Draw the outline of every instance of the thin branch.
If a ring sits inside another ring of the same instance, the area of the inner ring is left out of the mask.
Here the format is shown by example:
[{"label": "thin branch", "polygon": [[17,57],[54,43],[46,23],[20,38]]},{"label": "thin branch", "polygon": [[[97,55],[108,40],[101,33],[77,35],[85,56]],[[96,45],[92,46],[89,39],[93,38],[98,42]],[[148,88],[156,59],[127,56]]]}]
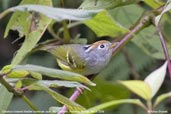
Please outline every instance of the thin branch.
[{"label": "thin branch", "polygon": [[125,34],[123,38],[120,39],[122,39],[116,47],[114,47],[113,51],[113,55],[116,55],[119,50],[132,39],[134,35],[138,33],[138,32],[142,30],[146,27],[147,27],[152,24],[152,17],[153,17],[159,14],[163,11],[164,7],[164,5],[160,7],[159,8],[149,12],[149,11],[144,13],[140,18],[135,24],[135,26],[134,24],[132,28],[131,26],[130,32]]},{"label": "thin branch", "polygon": [[160,37],[160,39],[162,46],[165,56],[166,60],[168,63],[168,70],[170,77],[170,81],[171,79],[171,66],[169,54],[166,44],[165,39],[164,41],[164,37],[161,31],[161,27],[159,26],[157,26],[157,30]]},{"label": "thin branch", "polygon": [[124,45],[125,47],[125,43],[126,45],[133,37],[133,36],[141,30],[150,25],[149,21],[150,23],[150,19],[149,18],[151,17],[144,15],[141,17],[140,18],[139,22],[136,23],[134,27],[133,25],[133,27],[130,31],[130,32],[125,34],[125,35],[122,39],[118,44],[117,46],[116,44],[116,48],[115,46],[113,50],[113,55],[115,55]]},{"label": "thin branch", "polygon": [[8,91],[14,93],[14,95],[18,96],[22,96],[22,93],[15,90],[3,77],[0,77],[0,83],[5,86]]},{"label": "thin branch", "polygon": [[14,89],[14,87],[12,87],[3,77],[0,77],[0,83],[5,86],[8,91],[13,93],[13,94],[22,98],[30,107],[32,109],[35,111],[37,111],[36,114],[40,114],[37,108],[35,108],[37,107],[33,105],[29,99],[25,96],[24,96],[22,91],[16,91],[18,90]]},{"label": "thin branch", "polygon": [[40,112],[32,102],[24,95],[22,95],[22,98],[30,107],[32,109],[37,113],[35,114],[42,114]]},{"label": "thin branch", "polygon": [[[79,89],[81,88],[78,89],[77,88],[69,99],[72,101],[75,101],[77,99],[84,89],[83,88]],[[57,114],[65,114],[67,111],[67,107],[64,105],[62,108]]]}]

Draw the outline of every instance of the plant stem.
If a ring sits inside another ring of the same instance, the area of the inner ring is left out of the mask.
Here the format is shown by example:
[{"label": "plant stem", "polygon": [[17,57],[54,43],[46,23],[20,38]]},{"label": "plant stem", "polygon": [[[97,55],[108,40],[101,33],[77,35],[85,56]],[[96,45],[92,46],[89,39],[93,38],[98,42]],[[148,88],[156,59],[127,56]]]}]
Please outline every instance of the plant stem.
[{"label": "plant stem", "polygon": [[165,42],[163,34],[162,34],[160,26],[157,26],[157,30],[160,37],[160,39],[162,46],[165,56],[166,60],[168,63],[168,70],[170,77],[170,81],[171,79],[171,66],[169,54],[166,44],[166,42]]},{"label": "plant stem", "polygon": [[69,43],[70,41],[70,36],[71,38],[69,31],[67,27],[67,22],[68,21],[64,20],[62,22],[64,30],[63,35],[64,39],[64,43]]},{"label": "plant stem", "polygon": [[22,96],[22,93],[17,91],[7,82],[6,81],[3,77],[0,77],[0,83],[5,86],[8,91],[14,93],[14,95],[18,96]]},{"label": "plant stem", "polygon": [[131,26],[130,32],[125,34],[122,39],[117,46],[114,47],[113,51],[113,55],[114,55],[126,44],[133,38],[133,36],[146,27],[147,27],[152,24],[152,17],[153,17],[159,14],[163,11],[163,7],[165,6],[163,6],[159,7],[159,8],[149,12],[145,12],[140,18],[133,26],[132,28]]},{"label": "plant stem", "polygon": [[[69,99],[72,101],[75,101],[77,99],[84,89],[83,88],[79,88],[78,90],[77,88]],[[57,114],[63,114],[67,112],[67,107],[64,105],[62,108]]]},{"label": "plant stem", "polygon": [[22,95],[22,99],[29,105],[32,110],[36,111],[36,114],[42,114],[40,112],[32,102],[24,95]]},{"label": "plant stem", "polygon": [[152,104],[151,100],[148,100],[147,103],[147,108],[148,108],[147,112],[148,114],[152,114]]},{"label": "plant stem", "polygon": [[150,25],[149,23],[150,19],[148,18],[151,18],[145,15],[144,17],[144,15],[140,17],[139,22],[136,23],[132,28],[129,33],[126,33],[125,35],[122,39],[118,44],[118,45],[115,46],[113,50],[113,55],[115,55],[124,45],[125,47],[126,42],[127,43],[133,38],[134,34],[138,33],[139,31],[146,27]]},{"label": "plant stem", "polygon": [[8,91],[13,93],[13,94],[22,98],[30,107],[32,109],[35,111],[37,111],[37,114],[41,114],[38,112],[38,110],[31,102],[27,97],[23,95],[23,93],[16,90],[2,77],[0,77],[0,83],[6,87]]}]

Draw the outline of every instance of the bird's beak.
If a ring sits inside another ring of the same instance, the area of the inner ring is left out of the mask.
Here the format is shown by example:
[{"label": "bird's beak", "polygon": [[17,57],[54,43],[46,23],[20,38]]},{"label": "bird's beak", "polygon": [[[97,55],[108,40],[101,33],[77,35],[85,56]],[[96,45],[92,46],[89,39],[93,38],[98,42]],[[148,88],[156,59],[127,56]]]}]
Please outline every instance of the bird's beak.
[{"label": "bird's beak", "polygon": [[115,46],[119,44],[119,42],[113,42],[110,47],[110,49],[114,48]]}]

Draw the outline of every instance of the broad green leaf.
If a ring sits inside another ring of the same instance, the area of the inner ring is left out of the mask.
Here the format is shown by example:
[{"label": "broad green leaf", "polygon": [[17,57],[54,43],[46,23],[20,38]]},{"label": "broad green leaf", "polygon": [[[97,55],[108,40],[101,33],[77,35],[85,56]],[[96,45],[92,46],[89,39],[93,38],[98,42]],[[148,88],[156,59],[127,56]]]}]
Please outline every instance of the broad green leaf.
[{"label": "broad green leaf", "polygon": [[[33,13],[23,12],[24,13],[19,12],[15,12],[11,18],[7,26],[5,33],[5,37],[6,37],[10,29],[17,30],[19,31],[21,37],[24,36],[25,36],[25,39],[21,47],[17,52],[16,56],[14,57],[12,61],[12,65],[20,64],[25,57],[35,46],[40,39],[46,29],[48,25],[51,21],[51,19],[50,19],[45,16],[38,13],[32,12]],[[34,1],[36,0],[24,0],[19,4],[40,4],[45,5],[52,6],[52,2],[47,0],[46,1],[42,0]],[[13,8],[8,9],[12,11]],[[15,7],[19,7],[21,6],[17,6]]]},{"label": "broad green leaf", "polygon": [[[156,30],[154,26],[149,26],[151,27],[146,28],[143,30],[138,34],[134,37],[132,41],[139,47],[147,54],[155,58],[160,59],[165,59],[165,57],[161,43],[158,34],[156,34]],[[170,56],[171,54],[171,44],[167,42],[166,43],[169,53]]]},{"label": "broad green leaf", "polygon": [[135,80],[131,81],[120,81],[120,83],[126,87],[134,93],[146,100],[152,99],[151,98],[151,90],[148,84],[142,81],[138,80]]},{"label": "broad green leaf", "polygon": [[161,14],[155,17],[155,24],[157,27],[159,23],[161,19],[161,17],[162,17],[164,13],[168,12],[171,8],[171,1],[169,0],[168,0],[166,4],[165,5],[164,9]]},{"label": "broad green leaf", "polygon": [[141,0],[84,0],[84,1],[79,8],[82,9],[113,9],[113,8],[122,6],[132,4],[137,2]]},{"label": "broad green leaf", "polygon": [[14,11],[34,11],[42,14],[48,17],[57,21],[68,20],[77,20],[77,21],[90,19],[94,16],[99,12],[102,10],[86,10],[74,9],[70,9],[56,8],[40,5],[20,5],[22,6],[18,6],[10,8],[9,10]]},{"label": "broad green leaf", "polygon": [[66,71],[55,69],[44,67],[33,65],[18,65],[13,68],[14,72],[16,70],[25,70],[31,72],[36,72],[41,74],[44,75],[48,76],[52,78],[58,78],[66,80],[75,81],[76,81],[87,84],[93,86],[95,86],[95,84],[86,78],[86,77],[76,73]]},{"label": "broad green leaf", "polygon": [[39,80],[42,80],[42,75],[40,73],[34,72],[29,72],[32,77]]},{"label": "broad green leaf", "polygon": [[144,81],[148,84],[151,89],[151,98],[157,93],[163,82],[166,74],[167,66],[167,62],[165,62],[162,66],[154,71],[146,77]]},{"label": "broad green leaf", "polygon": [[78,104],[73,101],[70,100],[64,96],[47,87],[37,83],[38,84],[34,84],[30,86],[30,89],[34,90],[35,87],[37,91],[38,90],[42,90],[46,92],[52,96],[55,100],[65,105],[66,107],[67,105],[67,108],[71,111],[80,111],[85,110],[82,106]]},{"label": "broad green leaf", "polygon": [[64,87],[75,88],[79,87],[77,88],[85,88],[89,90],[91,90],[89,88],[84,85],[77,82],[72,81],[68,81],[56,80],[39,80],[28,78],[22,80],[21,81],[24,87],[25,86],[31,86],[28,88],[33,89],[35,90],[36,88],[35,87],[37,86],[32,86],[35,88],[31,88],[32,85],[36,85],[37,84],[47,87]]},{"label": "broad green leaf", "polygon": [[112,18],[108,13],[107,11],[103,11],[99,13],[95,16],[95,17],[89,20],[84,21],[85,26],[86,25],[91,29],[97,34],[97,36],[101,37],[104,36],[109,36],[113,37],[124,33],[128,31],[126,28],[122,27],[119,23],[115,22]]},{"label": "broad green leaf", "polygon": [[171,92],[167,92],[169,93],[162,94],[159,96],[157,98],[154,103],[154,107],[155,107],[164,100],[171,97]]},{"label": "broad green leaf", "polygon": [[163,5],[163,2],[162,2],[158,0],[144,0],[145,3],[151,7],[155,9],[161,7],[159,6]]},{"label": "broad green leaf", "polygon": [[[0,88],[0,111],[5,111],[6,111],[12,99],[13,95],[12,93],[8,92],[8,91],[5,87],[1,85]],[[3,112],[1,112],[1,113],[2,113]]]},{"label": "broad green leaf", "polygon": [[99,112],[99,111],[104,109],[115,105],[126,104],[134,104],[141,107],[145,107],[144,106],[140,100],[136,99],[125,99],[121,100],[115,100],[104,103],[101,104],[94,107],[90,108],[87,110],[84,111],[87,112],[89,114],[91,114]]},{"label": "broad green leaf", "polygon": [[[117,83],[113,82],[115,81],[105,81],[105,80],[98,77],[96,77],[94,81],[97,85],[96,87],[90,87],[91,91],[83,91],[83,95],[79,96],[79,98],[77,100],[78,103],[85,107],[92,107],[97,105],[97,100],[98,102],[99,103],[103,103],[108,101],[122,99],[126,99],[130,97],[130,91],[124,87],[121,84]],[[116,107],[111,108],[113,109]]]}]

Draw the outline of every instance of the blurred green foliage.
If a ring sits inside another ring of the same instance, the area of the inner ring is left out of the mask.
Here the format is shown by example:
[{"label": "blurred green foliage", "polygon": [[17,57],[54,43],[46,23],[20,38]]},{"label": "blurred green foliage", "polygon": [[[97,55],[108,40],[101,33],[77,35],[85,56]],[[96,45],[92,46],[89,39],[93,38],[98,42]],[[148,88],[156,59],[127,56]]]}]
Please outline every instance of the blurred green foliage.
[{"label": "blurred green foliage", "polygon": [[[98,76],[94,81],[98,85],[95,87],[90,87],[91,91],[84,91],[83,93],[77,101],[81,105],[87,108],[112,100],[125,99],[131,96],[130,92],[124,87],[115,82],[118,80],[127,80],[135,78],[131,71],[131,66],[126,58],[129,56],[131,58],[131,62],[135,65],[135,69],[141,77],[137,78],[142,79],[159,65],[164,57],[163,53],[156,30],[152,25],[142,31],[134,37],[132,41],[127,44],[124,48],[128,56],[126,56],[124,51],[121,50],[117,55],[113,57],[110,63]],[[164,2],[152,3],[154,1],[150,0],[143,3],[135,3],[133,4],[115,8],[114,6],[110,7],[107,11],[112,19],[127,29],[134,25],[139,18],[143,12],[153,8],[152,6],[156,7]],[[0,53],[2,53],[0,61],[0,67],[9,64],[12,59],[13,55],[19,47],[24,40],[21,39],[12,45],[11,42],[15,40],[19,37],[17,31],[9,31],[8,38],[4,40],[2,35],[4,34],[5,28],[9,20],[4,18],[0,23]],[[118,40],[123,35],[117,36],[119,34],[109,35],[112,32],[107,30],[109,34],[101,35],[104,37],[97,37],[93,30],[84,25],[79,25],[69,29],[72,38],[75,38],[80,33],[80,39],[85,38],[87,39],[88,43],[103,39],[112,40],[115,38]],[[43,92],[34,92],[30,91],[25,93],[37,107],[41,110],[48,110],[49,107],[54,106],[62,106],[59,104],[51,98],[51,96]],[[49,54],[41,51],[33,54],[27,59],[26,63],[38,65],[42,66],[58,68],[55,58]],[[111,114],[124,114],[130,112],[136,112],[139,114],[144,114],[144,111],[131,105],[118,106],[110,107],[106,113]],[[170,49],[171,45],[170,41],[170,30],[171,22],[169,21],[171,17],[169,12],[162,20],[162,25],[163,32],[166,38],[167,43]],[[8,109],[9,110],[30,110],[28,106],[20,99],[16,97],[14,97]],[[17,0],[13,1],[9,0],[0,0],[0,10],[1,12],[8,8],[13,6],[17,6],[22,0]],[[68,0],[64,0],[64,8],[77,8],[81,5],[84,0]],[[42,37],[40,41],[41,42],[52,39],[54,37],[47,30]],[[59,92],[63,95],[70,96],[72,91],[64,88],[57,90]],[[56,23],[52,26],[55,32],[59,30],[62,25],[61,23]],[[170,84],[165,83],[162,87],[165,91],[159,91],[159,93],[164,92],[168,92]],[[52,0],[54,7],[61,7],[60,0]],[[159,110],[166,110],[165,102],[158,107]],[[96,0],[91,0],[95,3]],[[168,104],[171,102],[169,99]],[[59,37],[62,37],[61,33]]]}]

